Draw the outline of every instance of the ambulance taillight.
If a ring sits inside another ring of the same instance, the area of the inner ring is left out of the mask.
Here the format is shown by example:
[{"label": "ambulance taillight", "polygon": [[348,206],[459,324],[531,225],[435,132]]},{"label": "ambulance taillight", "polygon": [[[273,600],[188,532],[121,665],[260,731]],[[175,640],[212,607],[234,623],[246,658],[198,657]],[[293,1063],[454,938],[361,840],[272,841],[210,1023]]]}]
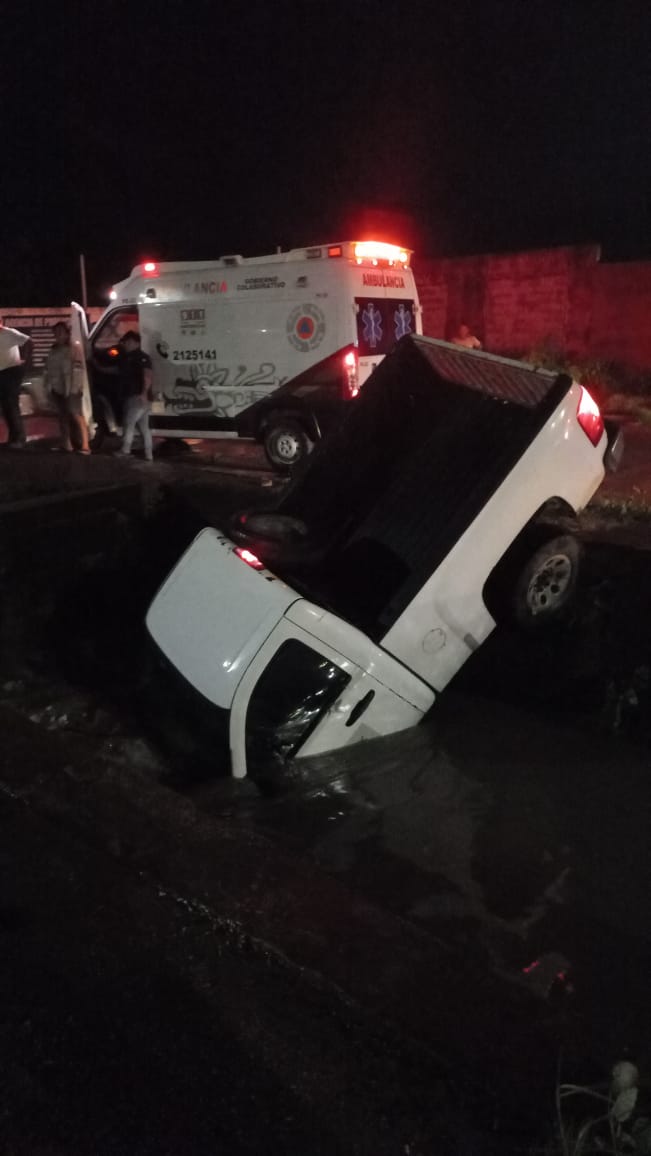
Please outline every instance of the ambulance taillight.
[{"label": "ambulance taillight", "polygon": [[355,398],[359,393],[357,358],[357,354],[355,350],[349,350],[344,356],[343,360],[344,364],[345,378],[347,394],[349,398]]}]

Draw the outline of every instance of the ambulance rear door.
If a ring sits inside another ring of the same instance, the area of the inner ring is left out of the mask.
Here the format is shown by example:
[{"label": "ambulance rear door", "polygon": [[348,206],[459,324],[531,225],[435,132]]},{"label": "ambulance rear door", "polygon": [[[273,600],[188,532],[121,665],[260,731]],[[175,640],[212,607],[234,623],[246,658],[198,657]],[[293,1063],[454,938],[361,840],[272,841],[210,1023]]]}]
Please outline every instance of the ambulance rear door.
[{"label": "ambulance rear door", "polygon": [[382,359],[403,336],[423,333],[419,300],[412,270],[407,266],[402,267],[378,260],[377,265],[365,261],[354,270],[354,308],[356,320],[356,339],[358,350],[358,377],[360,388]]}]

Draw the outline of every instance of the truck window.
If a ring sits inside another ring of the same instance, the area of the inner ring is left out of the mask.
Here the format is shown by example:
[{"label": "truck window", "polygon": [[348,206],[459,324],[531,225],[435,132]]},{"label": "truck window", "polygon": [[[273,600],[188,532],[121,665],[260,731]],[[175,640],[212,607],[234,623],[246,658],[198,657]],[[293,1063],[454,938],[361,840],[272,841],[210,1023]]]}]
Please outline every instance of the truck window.
[{"label": "truck window", "polygon": [[246,716],[246,740],[247,762],[252,768],[269,760],[281,760],[290,755],[305,741],[320,719],[337,698],[350,680],[350,676],[319,653],[301,642],[292,639],[284,642],[266,667],[251,695]]}]

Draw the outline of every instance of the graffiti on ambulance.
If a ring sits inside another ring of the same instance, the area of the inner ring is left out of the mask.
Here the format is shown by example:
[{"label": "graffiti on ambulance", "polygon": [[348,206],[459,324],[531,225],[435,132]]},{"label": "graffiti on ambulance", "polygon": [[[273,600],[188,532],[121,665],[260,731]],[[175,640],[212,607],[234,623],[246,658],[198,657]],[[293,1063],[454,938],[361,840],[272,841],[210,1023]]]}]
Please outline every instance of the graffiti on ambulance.
[{"label": "graffiti on ambulance", "polygon": [[206,364],[190,365],[189,378],[177,377],[173,385],[164,392],[165,410],[174,413],[200,413],[222,418],[232,418],[256,402],[265,398],[285,381],[286,377],[279,376],[273,363],[262,363],[257,370],[250,371],[247,366],[238,366],[237,370]]}]

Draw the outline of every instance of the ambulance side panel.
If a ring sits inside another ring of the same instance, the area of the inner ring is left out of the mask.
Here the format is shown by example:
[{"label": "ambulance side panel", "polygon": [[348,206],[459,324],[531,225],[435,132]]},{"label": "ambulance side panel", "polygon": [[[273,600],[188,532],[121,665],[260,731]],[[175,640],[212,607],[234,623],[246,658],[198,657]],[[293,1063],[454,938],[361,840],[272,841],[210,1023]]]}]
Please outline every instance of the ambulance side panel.
[{"label": "ambulance side panel", "polygon": [[180,417],[192,419],[191,426],[200,421],[203,428],[218,429],[232,427],[232,422],[249,406],[268,397],[285,382],[299,375],[310,365],[327,357],[353,340],[354,322],[352,303],[348,310],[342,309],[345,287],[328,266],[317,271],[312,292],[285,287],[272,293],[257,289],[239,297],[213,296],[201,304],[184,302],[144,303],[139,307],[143,348],[151,355],[155,389],[163,395],[154,405],[152,426],[189,425],[176,419]]}]

